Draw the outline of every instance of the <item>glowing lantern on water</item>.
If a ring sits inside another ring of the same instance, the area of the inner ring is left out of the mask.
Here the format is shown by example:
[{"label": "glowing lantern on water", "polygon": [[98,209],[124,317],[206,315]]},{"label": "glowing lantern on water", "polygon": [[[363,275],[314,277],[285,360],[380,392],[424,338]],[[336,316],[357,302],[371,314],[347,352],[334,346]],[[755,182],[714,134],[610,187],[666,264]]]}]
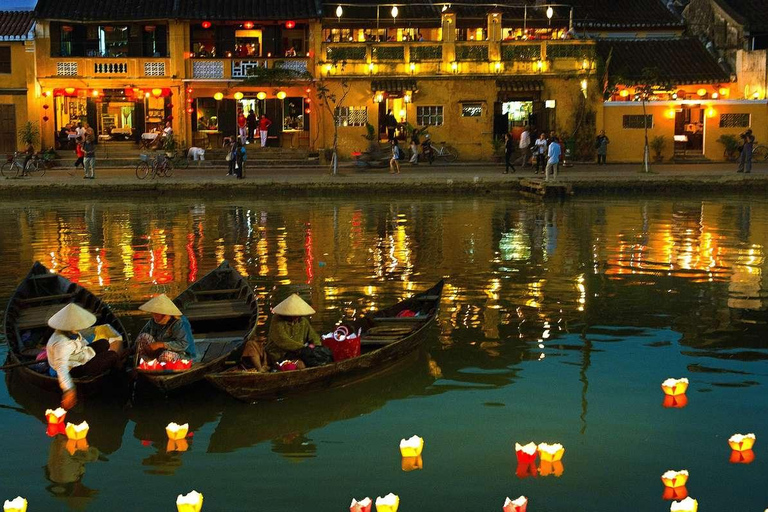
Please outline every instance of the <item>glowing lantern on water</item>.
[{"label": "glowing lantern on water", "polygon": [[399,496],[392,493],[390,493],[384,497],[377,497],[375,503],[377,512],[397,512],[399,505]]},{"label": "glowing lantern on water", "polygon": [[539,474],[542,476],[548,476],[552,475],[556,477],[561,477],[564,471],[564,467],[562,461],[541,461],[539,468]]},{"label": "glowing lantern on water", "polygon": [[52,437],[59,435],[65,435],[65,425],[62,423],[54,424],[48,423],[46,431],[47,436]]},{"label": "glowing lantern on water", "polygon": [[665,395],[674,396],[685,394],[689,386],[689,382],[687,378],[676,379],[672,378],[667,378],[661,385],[663,391]]},{"label": "glowing lantern on water", "polygon": [[668,408],[684,408],[688,403],[688,399],[686,395],[681,395],[675,396],[665,395],[663,401],[663,407]]},{"label": "glowing lantern on water", "polygon": [[408,439],[402,439],[400,443],[400,451],[402,457],[416,457],[421,455],[423,449],[424,441],[423,439],[416,435],[415,435]]},{"label": "glowing lantern on water", "polygon": [[755,459],[755,454],[753,450],[737,451],[733,450],[730,457],[729,462],[733,464],[751,464]]},{"label": "glowing lantern on water", "polygon": [[242,100],[244,96],[244,94],[243,93],[238,91],[239,92],[234,93],[233,97],[237,100]]},{"label": "glowing lantern on water", "polygon": [[367,497],[359,501],[353,498],[350,507],[350,512],[371,512],[372,504],[372,500],[368,497]]},{"label": "glowing lantern on water", "polygon": [[528,501],[525,496],[521,496],[516,499],[512,501],[508,496],[506,499],[503,506],[503,512],[526,512],[527,508]]},{"label": "glowing lantern on water", "polygon": [[67,423],[65,431],[68,438],[72,440],[78,440],[85,439],[89,431],[89,427],[88,422],[84,421],[78,425],[75,425],[71,423]]},{"label": "glowing lantern on water", "polygon": [[258,92],[256,96],[258,100],[264,100],[267,96],[267,94],[265,92],[261,91],[262,92]]},{"label": "glowing lantern on water", "polygon": [[26,499],[20,496],[19,496],[12,500],[4,500],[4,512],[26,512],[28,504]]},{"label": "glowing lantern on water", "polygon": [[214,99],[218,101],[220,101],[222,100],[224,96],[223,93],[219,92],[218,92],[214,94]]},{"label": "glowing lantern on water", "polygon": [[405,457],[402,458],[401,467],[402,471],[407,472],[423,469],[423,460],[421,456]]},{"label": "glowing lantern on water", "polygon": [[194,490],[186,495],[178,495],[176,502],[177,510],[179,512],[200,512],[203,504],[203,495]]},{"label": "glowing lantern on water", "polygon": [[188,441],[185,439],[178,440],[168,440],[166,447],[166,452],[170,453],[171,452],[186,452],[189,447]]},{"label": "glowing lantern on water", "polygon": [[689,474],[687,470],[673,471],[675,470],[667,470],[661,477],[663,484],[667,487],[673,488],[678,487],[685,486],[689,477]]},{"label": "glowing lantern on water", "polygon": [[515,444],[516,456],[517,456],[518,464],[529,464],[534,462],[536,458],[537,450],[537,445],[533,441],[523,446],[518,443]]},{"label": "glowing lantern on water", "polygon": [[540,443],[537,448],[539,456],[541,461],[555,462],[561,460],[564,453],[564,448],[561,444],[557,443],[552,445],[545,443]]},{"label": "glowing lantern on water", "polygon": [[45,413],[46,418],[49,424],[62,424],[66,416],[66,410],[60,407],[54,410],[47,409]]},{"label": "glowing lantern on water", "polygon": [[81,439],[77,440],[69,439],[66,443],[65,448],[69,454],[73,456],[79,451],[87,451],[89,448],[89,444],[86,439]]},{"label": "glowing lantern on water", "polygon": [[282,100],[286,98],[287,94],[283,91],[279,91],[276,95],[277,98]]},{"label": "glowing lantern on water", "polygon": [[181,425],[171,421],[166,427],[166,431],[168,438],[172,440],[176,440],[185,439],[188,433],[189,427],[188,423],[183,424]]},{"label": "glowing lantern on water", "polygon": [[698,508],[698,501],[689,497],[687,497],[681,501],[675,501],[671,504],[670,508],[670,512],[697,512]]},{"label": "glowing lantern on water", "polygon": [[686,486],[681,486],[679,487],[665,487],[664,491],[662,495],[662,499],[667,501],[680,500],[684,499],[688,496],[688,492]]},{"label": "glowing lantern on water", "polygon": [[746,451],[752,449],[756,440],[756,437],[754,433],[744,435],[740,434],[735,434],[729,438],[728,442],[732,450],[737,451]]}]

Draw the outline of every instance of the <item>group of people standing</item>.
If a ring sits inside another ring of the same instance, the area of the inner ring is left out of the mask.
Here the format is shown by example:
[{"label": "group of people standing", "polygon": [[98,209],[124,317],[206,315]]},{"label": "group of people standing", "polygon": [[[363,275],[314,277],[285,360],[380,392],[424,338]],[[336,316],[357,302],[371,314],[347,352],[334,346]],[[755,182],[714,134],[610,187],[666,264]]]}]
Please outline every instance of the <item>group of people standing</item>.
[{"label": "group of people standing", "polygon": [[[75,169],[82,166],[84,170],[84,179],[95,179],[95,133],[92,127],[87,123],[78,123],[73,129],[76,135],[75,142],[75,153],[77,158],[74,164]],[[61,138],[63,139],[63,133],[70,130],[66,127],[62,129],[62,134]]]},{"label": "group of people standing", "polygon": [[266,147],[267,143],[269,126],[273,123],[266,115],[262,114],[257,118],[255,111],[251,110],[247,116],[241,111],[238,116],[237,122],[239,131],[239,138],[242,146],[253,142],[256,132],[258,131],[261,147]]},{"label": "group of people standing", "polygon": [[552,131],[548,138],[546,132],[541,132],[538,138],[532,142],[531,137],[531,130],[526,126],[523,131],[517,145],[520,152],[519,158],[513,161],[516,150],[514,141],[511,133],[505,133],[505,174],[509,173],[510,168],[516,173],[515,162],[524,168],[529,159],[529,150],[533,155],[535,162],[535,174],[544,173],[547,182],[551,174],[553,179],[557,178],[558,167],[564,153],[564,141]]}]

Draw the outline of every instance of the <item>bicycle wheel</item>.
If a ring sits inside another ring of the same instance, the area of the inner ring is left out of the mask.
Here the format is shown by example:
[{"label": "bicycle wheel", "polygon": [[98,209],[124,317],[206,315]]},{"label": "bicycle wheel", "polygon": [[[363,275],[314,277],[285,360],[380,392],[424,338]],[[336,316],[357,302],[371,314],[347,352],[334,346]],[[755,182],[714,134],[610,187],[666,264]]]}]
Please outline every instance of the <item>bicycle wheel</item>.
[{"label": "bicycle wheel", "polygon": [[753,150],[752,159],[753,162],[760,162],[765,161],[768,157],[768,147],[760,145]]},{"label": "bicycle wheel", "polygon": [[452,148],[453,147],[446,146],[443,153],[443,157],[446,161],[447,162],[451,163],[457,161],[458,157],[458,153],[456,149]]},{"label": "bicycle wheel", "polygon": [[185,157],[186,153],[184,153],[180,155],[173,159],[173,167],[177,169],[187,169],[189,166],[189,160]]},{"label": "bicycle wheel", "polygon": [[142,161],[137,164],[135,172],[138,179],[145,179],[150,171],[150,167],[146,161]]},{"label": "bicycle wheel", "polygon": [[171,177],[174,169],[172,159],[166,159],[161,165],[161,166],[158,170],[158,176]]},{"label": "bicycle wheel", "polygon": [[33,159],[28,162],[25,170],[27,175],[43,177],[46,171],[45,167],[41,161],[37,159]]},{"label": "bicycle wheel", "polygon": [[14,178],[18,175],[18,171],[19,167],[13,162],[5,162],[0,168],[0,173],[3,177],[8,178]]}]

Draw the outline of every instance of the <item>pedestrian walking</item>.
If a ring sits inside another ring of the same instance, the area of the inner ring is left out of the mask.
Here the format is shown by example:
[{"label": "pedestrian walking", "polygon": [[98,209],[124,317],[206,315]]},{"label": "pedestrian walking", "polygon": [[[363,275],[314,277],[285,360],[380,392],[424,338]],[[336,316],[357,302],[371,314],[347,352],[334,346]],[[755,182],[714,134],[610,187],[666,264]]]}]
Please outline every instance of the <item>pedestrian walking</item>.
[{"label": "pedestrian walking", "polygon": [[511,134],[508,131],[505,135],[505,169],[504,174],[508,174],[511,166],[512,172],[516,172],[515,166],[510,162],[513,157],[515,149],[515,145]]},{"label": "pedestrian walking", "polygon": [[739,135],[743,142],[742,142],[740,158],[737,173],[751,173],[754,139],[751,130],[749,130]]},{"label": "pedestrian walking", "polygon": [[561,146],[557,137],[554,136],[548,150],[548,158],[545,170],[545,181],[549,181],[550,170],[552,172],[553,180],[557,180],[557,175],[558,165],[560,161],[561,153]]},{"label": "pedestrian walking", "polygon": [[402,157],[402,151],[400,148],[396,139],[391,140],[392,152],[392,156],[390,160],[390,174],[400,174],[400,170],[399,161]]},{"label": "pedestrian walking", "polygon": [[531,145],[530,131],[527,125],[526,125],[521,135],[518,146],[520,150],[521,154],[520,158],[516,162],[524,168],[526,164],[527,157],[529,149]]},{"label": "pedestrian walking", "polygon": [[545,169],[546,163],[547,149],[548,145],[545,132],[541,132],[540,136],[535,142],[534,147],[535,147],[534,151],[536,156],[536,165],[535,174],[539,173],[541,168],[542,173]]},{"label": "pedestrian walking", "polygon": [[244,146],[247,142],[247,120],[242,111],[238,115],[237,122],[239,134],[239,139]]},{"label": "pedestrian walking", "polygon": [[243,179],[244,175],[244,163],[247,159],[246,149],[242,143],[238,141],[235,146],[235,159],[234,172],[237,179]]},{"label": "pedestrian walking", "polygon": [[253,142],[254,136],[258,126],[258,121],[254,110],[252,109],[249,113],[246,119],[248,132],[247,135],[247,143]]},{"label": "pedestrian walking", "polygon": [[95,179],[95,143],[93,137],[86,136],[85,143],[83,144],[84,158],[84,162],[83,160],[85,174],[84,179]]},{"label": "pedestrian walking", "polygon": [[82,165],[84,169],[84,161],[85,153],[83,150],[83,142],[81,139],[77,139],[76,143],[75,152],[77,158],[74,164],[75,170]]},{"label": "pedestrian walking", "polygon": [[387,114],[385,115],[384,122],[387,131],[388,139],[390,143],[395,139],[395,132],[398,124],[396,119],[392,112],[392,110],[388,110]]},{"label": "pedestrian walking", "polygon": [[260,136],[261,147],[264,148],[267,144],[268,134],[268,130],[272,123],[270,119],[268,119],[266,115],[262,114],[259,120],[258,125]]},{"label": "pedestrian walking", "polygon": [[597,151],[597,165],[606,165],[607,146],[610,142],[609,138],[605,135],[605,131],[601,130],[596,138],[595,146]]}]

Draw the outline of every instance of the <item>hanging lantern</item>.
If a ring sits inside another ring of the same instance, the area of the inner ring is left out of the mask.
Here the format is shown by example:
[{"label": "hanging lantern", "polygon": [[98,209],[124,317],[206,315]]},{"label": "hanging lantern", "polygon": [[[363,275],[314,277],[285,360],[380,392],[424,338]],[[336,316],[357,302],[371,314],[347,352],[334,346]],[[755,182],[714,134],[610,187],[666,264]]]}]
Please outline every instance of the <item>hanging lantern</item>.
[{"label": "hanging lantern", "polygon": [[559,443],[553,444],[542,443],[538,445],[537,450],[541,461],[555,462],[561,460],[565,450],[563,446]]},{"label": "hanging lantern", "polygon": [[243,99],[244,95],[242,92],[238,91],[239,92],[235,92],[233,96],[234,98],[234,99],[238,100],[238,101]]},{"label": "hanging lantern", "polygon": [[556,477],[561,477],[564,471],[564,466],[562,461],[541,461],[538,470],[540,476],[548,476],[552,475]]},{"label": "hanging lantern", "polygon": [[401,467],[402,471],[407,472],[423,469],[423,460],[421,455],[418,456],[402,457],[401,462]]},{"label": "hanging lantern", "polygon": [[295,28],[296,24],[295,21],[290,20],[285,22],[285,28],[290,30],[291,29]]},{"label": "hanging lantern", "polygon": [[341,5],[338,5],[335,12],[337,18],[341,18],[341,17],[343,13],[343,9]]},{"label": "hanging lantern", "polygon": [[670,512],[697,512],[698,508],[698,501],[689,497],[687,497],[681,501],[675,501],[671,504],[670,508]]},{"label": "hanging lantern", "polygon": [[553,16],[554,12],[552,7],[550,6],[548,6],[546,10],[546,15],[549,21],[550,20],[551,20]]},{"label": "hanging lantern", "polygon": [[739,451],[746,451],[752,449],[756,440],[756,437],[754,433],[744,435],[740,434],[735,434],[729,438],[728,442],[732,450]]},{"label": "hanging lantern", "polygon": [[94,89],[92,92],[92,96],[94,97],[98,97],[100,94],[98,90]]},{"label": "hanging lantern", "polygon": [[254,25],[254,23],[250,21],[246,21],[243,25],[245,29],[249,30],[253,29]]},{"label": "hanging lantern", "polygon": [[48,104],[44,104],[43,107],[44,110],[48,110],[50,108]]},{"label": "hanging lantern", "polygon": [[46,122],[50,119],[47,115],[45,116],[43,116],[43,121]]},{"label": "hanging lantern", "polygon": [[421,455],[423,449],[424,441],[423,439],[416,435],[415,435],[408,439],[402,439],[400,442],[400,451],[402,457],[416,457]]},{"label": "hanging lantern", "polygon": [[26,499],[20,496],[12,500],[5,500],[3,508],[4,512],[26,512],[27,510],[28,503]]},{"label": "hanging lantern", "polygon": [[537,450],[537,445],[533,441],[523,446],[518,443],[515,444],[515,448],[518,464],[529,464],[534,462],[536,458]]},{"label": "hanging lantern", "polygon": [[279,91],[276,95],[277,98],[281,100],[285,99],[287,95],[284,91]]},{"label": "hanging lantern", "polygon": [[185,439],[188,433],[189,428],[189,424],[187,423],[181,425],[171,422],[166,427],[166,431],[168,438],[172,440],[176,440]]},{"label": "hanging lantern", "polygon": [[193,88],[190,87],[186,89],[187,94],[192,94],[193,92]]},{"label": "hanging lantern", "polygon": [[669,378],[661,383],[662,389],[666,395],[675,396],[685,394],[689,385],[689,382],[687,378],[673,379],[675,378]]},{"label": "hanging lantern", "polygon": [[503,512],[526,512],[527,508],[528,501],[525,496],[521,496],[513,501],[508,496],[506,499],[503,506]]},{"label": "hanging lantern", "polygon": [[64,89],[66,93],[70,95],[75,93],[76,91],[76,89],[72,87],[68,87]]},{"label": "hanging lantern", "polygon": [[74,29],[73,26],[67,25],[63,25],[60,29],[64,32],[70,33],[68,32],[73,32]]},{"label": "hanging lantern", "polygon": [[747,450],[741,451],[733,450],[730,457],[729,462],[733,464],[749,464],[755,461],[755,455],[753,450]]},{"label": "hanging lantern", "polygon": [[399,496],[392,493],[390,493],[384,497],[377,497],[375,503],[377,512],[397,512],[399,505]]},{"label": "hanging lantern", "polygon": [[729,95],[729,88],[722,87],[718,89],[720,96],[725,96]]},{"label": "hanging lantern", "polygon": [[619,94],[621,98],[627,98],[629,95],[630,94],[628,90],[626,89],[622,89]]},{"label": "hanging lantern", "polygon": [[309,107],[304,110],[305,114],[309,114],[311,113],[311,109]]},{"label": "hanging lantern", "polygon": [[151,91],[151,92],[154,97],[160,97],[162,94],[162,89],[158,88],[153,88]]},{"label": "hanging lantern", "polygon": [[267,95],[265,92],[261,91],[256,94],[257,99],[262,100],[266,99]]},{"label": "hanging lantern", "polygon": [[75,425],[71,423],[67,423],[65,431],[68,438],[74,440],[78,440],[85,439],[89,431],[89,427],[88,422],[84,421],[78,425]]},{"label": "hanging lantern", "polygon": [[218,101],[221,101],[224,97],[223,93],[219,92],[218,92],[214,94],[214,99]]},{"label": "hanging lantern", "polygon": [[178,512],[200,512],[203,504],[203,495],[194,490],[186,495],[178,495],[176,502]]},{"label": "hanging lantern", "polygon": [[359,501],[353,498],[350,507],[350,512],[371,512],[372,504],[372,500],[368,497],[367,497]]},{"label": "hanging lantern", "polygon": [[194,108],[190,106],[190,107],[187,108],[187,113],[192,114],[194,112]]},{"label": "hanging lantern", "polygon": [[208,29],[212,26],[210,21],[203,21],[201,25],[203,29]]},{"label": "hanging lantern", "polygon": [[708,91],[704,88],[699,88],[697,91],[697,95],[701,97],[702,97],[706,96],[707,92]]},{"label": "hanging lantern", "polygon": [[393,6],[391,10],[391,14],[393,18],[393,22],[395,21],[399,13],[398,7],[397,6]]},{"label": "hanging lantern", "polygon": [[42,96],[47,98],[50,97],[51,93],[51,91],[50,90],[46,90],[42,92]]},{"label": "hanging lantern", "polygon": [[145,32],[149,32],[150,33],[155,31],[156,30],[156,26],[154,25],[145,25],[144,28]]},{"label": "hanging lantern", "polygon": [[667,470],[661,477],[663,483],[665,487],[669,487],[671,488],[685,486],[687,482],[689,475],[688,470],[673,471],[675,470]]}]

